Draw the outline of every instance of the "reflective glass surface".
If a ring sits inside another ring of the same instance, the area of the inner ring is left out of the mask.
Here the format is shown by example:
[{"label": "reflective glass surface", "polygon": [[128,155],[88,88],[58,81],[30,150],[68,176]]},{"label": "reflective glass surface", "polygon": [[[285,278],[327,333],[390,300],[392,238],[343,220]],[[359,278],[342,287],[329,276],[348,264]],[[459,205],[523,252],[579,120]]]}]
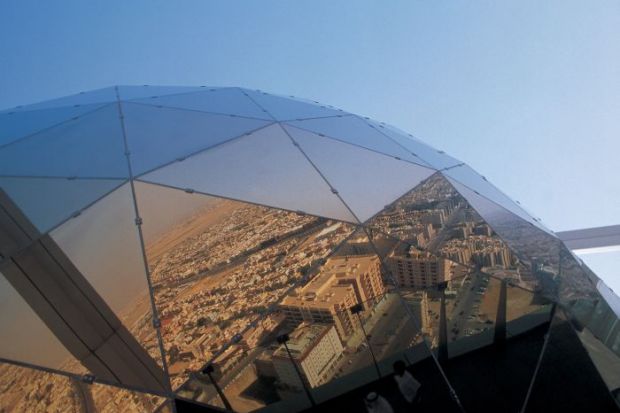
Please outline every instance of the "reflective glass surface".
[{"label": "reflective glass surface", "polygon": [[203,112],[261,119],[272,120],[272,117],[267,113],[251,99],[239,88],[204,88],[197,92],[159,96],[154,96],[144,99],[136,99],[131,102],[153,105]]},{"label": "reflective glass surface", "polygon": [[[137,182],[136,187],[139,205],[143,221],[147,255],[156,299],[173,387],[178,387],[187,379],[192,371],[198,371],[227,343],[265,313],[299,282],[314,273],[320,264],[352,231],[352,226],[331,220],[208,196]],[[282,320],[276,316],[271,322],[275,328]],[[258,336],[264,333],[254,332]]]},{"label": "reflective glass surface", "polygon": [[262,92],[245,89],[241,89],[247,96],[274,119],[279,121],[284,120],[290,120],[334,116],[343,114],[343,112],[320,104],[312,104],[307,102],[296,100]]},{"label": "reflective glass surface", "polygon": [[407,149],[395,142],[366,123],[359,117],[352,115],[324,118],[289,121],[286,123],[300,129],[306,130],[317,134],[365,148],[427,166],[422,160],[410,153]]},{"label": "reflective glass surface", "polygon": [[403,194],[433,173],[432,169],[344,143],[293,127],[284,127],[330,184],[362,223],[381,210],[388,204]]},{"label": "reflective glass surface", "polygon": [[356,221],[350,212],[313,166],[296,147],[279,125],[272,125],[242,138],[234,140],[145,175],[141,180],[183,189],[189,188],[198,192],[297,211],[348,221]]},{"label": "reflective glass surface", "polygon": [[98,295],[153,359],[161,365],[161,354],[155,328],[152,323],[153,316],[147,278],[140,241],[135,220],[134,204],[130,185],[126,184],[102,200],[54,230],[50,234],[52,238],[94,289]]},{"label": "reflective glass surface", "polygon": [[390,138],[395,142],[399,144],[408,150],[415,156],[434,168],[439,169],[449,168],[462,163],[462,162],[430,146],[426,143],[406,133],[388,125],[368,119],[364,119],[367,123],[375,128],[379,132]]},{"label": "reflective glass surface", "polygon": [[19,207],[22,211],[41,233],[45,233],[111,192],[123,184],[125,180],[108,180],[104,179],[96,180],[41,178],[6,178],[0,177],[0,187]]},{"label": "reflective glass surface", "polygon": [[540,229],[533,224],[524,220],[495,203],[481,196],[458,182],[448,178],[451,184],[468,202],[472,207],[489,226],[510,249],[518,259],[521,265],[520,269],[532,271],[529,278],[524,270],[524,281],[531,282],[530,289],[538,289],[550,298],[556,299],[558,292],[558,281],[557,277],[560,272],[560,257],[563,245],[557,238]]},{"label": "reflective glass surface", "polygon": [[144,173],[168,163],[215,146],[231,139],[239,137],[268,125],[269,121],[233,117],[200,112],[150,106],[131,103],[122,103],[126,134],[134,176],[138,176]]},{"label": "reflective glass surface", "polygon": [[87,383],[79,376],[61,375],[0,362],[0,386],[3,390],[0,394],[0,408],[4,412],[10,413],[33,412],[52,412],[75,413],[91,412],[96,413],[111,413],[120,411],[135,413],[148,413],[157,411],[167,400],[163,398],[152,394],[131,391],[98,383]]},{"label": "reflective glass surface", "polygon": [[[442,171],[442,173],[465,186],[479,195],[484,197],[516,215],[528,222],[530,222],[542,230],[552,233],[547,229],[537,220],[532,217],[525,211],[514,201],[509,198],[490,183],[482,176],[466,165],[462,165]],[[467,198],[466,194],[462,195]]]},{"label": "reflective glass surface", "polygon": [[104,177],[123,178],[128,176],[123,137],[117,105],[108,105],[35,134],[7,145],[0,147],[0,175],[11,176],[71,177]]},{"label": "reflective glass surface", "polygon": [[2,113],[9,112],[38,110],[41,109],[49,109],[53,108],[80,105],[102,104],[115,102],[117,101],[116,92],[114,87],[107,87],[101,89],[93,90],[86,92],[82,92],[64,97],[45,101],[38,103],[20,106],[2,111]]},{"label": "reflective glass surface", "polygon": [[0,112],[0,146],[2,146],[53,127],[62,123],[70,121],[74,118],[98,109],[104,105],[98,104],[94,105],[80,105],[29,111],[16,111]]},{"label": "reflective glass surface", "polygon": [[[71,354],[62,344],[46,324],[40,319],[34,309],[32,309],[20,294],[4,275],[0,274],[0,358],[32,364],[58,370],[68,371],[76,373],[86,373],[85,369],[77,363]],[[45,311],[45,307],[37,307],[36,311]],[[10,277],[10,281],[19,282],[15,277]],[[21,283],[16,286],[21,289]]]},{"label": "reflective glass surface", "polygon": [[143,85],[141,86],[118,86],[118,93],[120,100],[131,100],[164,96],[173,95],[178,95],[187,94],[204,90],[204,87],[194,86],[165,86]]},{"label": "reflective glass surface", "polygon": [[[372,388],[391,402],[396,411],[406,408],[394,382],[394,363],[400,360],[421,384],[419,410],[450,411],[548,411],[547,394],[563,394],[556,407],[606,411],[609,393],[620,387],[620,299],[550,231],[468,166],[396,128],[311,101],[237,88],[118,86],[0,112],[0,188],[10,199],[0,198],[0,360],[0,411],[166,411],[172,409],[160,395],[173,389],[184,398],[225,409],[229,401],[235,411],[301,411],[316,401],[327,411],[342,411],[342,397],[350,397],[349,409],[364,409],[363,398]],[[217,394],[213,379],[224,389],[224,397]]]},{"label": "reflective glass surface", "polygon": [[[523,411],[529,413],[544,411],[617,411],[618,407],[615,403],[611,392],[602,376],[598,372],[591,356],[583,343],[588,344],[588,338],[580,340],[580,336],[587,335],[587,330],[580,331],[582,326],[571,319],[571,316],[558,307],[552,320],[542,356],[538,368],[537,373],[531,384],[531,392],[525,405]],[[616,369],[612,374],[618,374]]]},{"label": "reflective glass surface", "polygon": [[[484,400],[478,396],[482,386],[492,386],[487,389],[493,396],[489,403],[516,411],[523,402],[542,347],[542,336],[549,320],[550,302],[543,297],[520,286],[519,273],[500,266],[477,266],[472,263],[466,266],[426,251],[376,230],[371,230],[371,238],[398,288],[399,293],[409,305],[428,345],[436,352],[452,386],[466,411],[481,411],[485,409]],[[494,350],[502,338],[510,342],[510,357]],[[480,375],[477,381],[466,380],[466,372],[474,370]],[[527,358],[520,355],[521,350],[527,352]]]}]

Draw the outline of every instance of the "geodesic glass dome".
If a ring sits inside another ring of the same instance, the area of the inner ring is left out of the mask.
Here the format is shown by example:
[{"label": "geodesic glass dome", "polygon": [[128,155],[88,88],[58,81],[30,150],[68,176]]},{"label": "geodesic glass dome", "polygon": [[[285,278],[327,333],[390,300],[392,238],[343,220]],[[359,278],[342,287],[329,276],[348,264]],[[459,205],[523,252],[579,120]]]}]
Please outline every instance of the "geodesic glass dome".
[{"label": "geodesic glass dome", "polygon": [[[494,385],[511,387],[506,407],[536,412],[536,405],[537,377],[553,371],[553,348],[565,338],[552,327],[568,325],[593,358],[596,377],[612,389],[616,380],[603,367],[619,365],[620,329],[616,316],[597,289],[598,278],[570,252],[552,232],[466,164],[389,125],[314,102],[239,88],[120,86],[98,90],[0,112],[0,389],[0,411],[164,411],[173,397],[241,411],[299,411],[390,375],[393,361],[406,359],[441,411],[480,411],[481,397],[471,380],[460,379],[453,360],[542,331],[545,338],[533,342],[519,363],[475,362],[480,375],[494,376]],[[290,355],[278,338],[287,333]],[[213,380],[224,390],[219,395]]]}]

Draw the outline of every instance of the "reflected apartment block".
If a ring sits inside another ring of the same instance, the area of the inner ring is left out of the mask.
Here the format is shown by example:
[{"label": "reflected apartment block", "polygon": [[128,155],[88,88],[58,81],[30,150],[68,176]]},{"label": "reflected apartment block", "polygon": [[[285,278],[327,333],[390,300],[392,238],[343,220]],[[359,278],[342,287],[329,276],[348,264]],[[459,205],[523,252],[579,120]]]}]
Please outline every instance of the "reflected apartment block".
[{"label": "reflected apartment block", "polygon": [[394,276],[400,287],[419,289],[429,288],[440,283],[450,281],[453,275],[451,270],[452,264],[446,259],[435,256],[427,252],[420,251],[412,247],[403,244],[399,246],[387,257],[386,264]]},{"label": "reflected apartment block", "polygon": [[382,296],[385,291],[381,275],[379,258],[375,255],[355,256],[334,257],[328,260],[320,273],[316,276],[305,286],[296,290],[287,296],[280,304],[280,308],[290,325],[296,325],[303,322],[334,324],[338,333],[342,340],[346,340],[354,331],[357,322],[348,309],[355,304],[362,303],[365,310],[370,310],[376,298]]},{"label": "reflected apartment block", "polygon": [[[294,362],[298,365],[304,380],[311,387],[317,387],[330,379],[334,367],[343,354],[343,347],[334,325],[308,324],[303,324],[290,335],[290,340],[287,344]],[[302,384],[283,345],[275,351],[272,359],[275,371],[281,384],[290,388],[303,389]]]}]

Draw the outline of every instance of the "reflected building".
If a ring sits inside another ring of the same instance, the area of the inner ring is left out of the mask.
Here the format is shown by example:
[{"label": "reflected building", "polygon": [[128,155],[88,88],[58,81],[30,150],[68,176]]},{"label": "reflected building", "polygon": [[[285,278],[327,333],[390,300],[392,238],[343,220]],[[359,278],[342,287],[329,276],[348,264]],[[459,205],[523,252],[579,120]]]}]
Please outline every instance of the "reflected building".
[{"label": "reflected building", "polygon": [[[293,360],[298,366],[306,385],[310,387],[317,387],[330,379],[334,372],[334,368],[343,354],[343,347],[334,325],[326,325],[316,324],[308,325],[302,324],[290,334],[290,340],[287,344]],[[301,390],[303,386],[297,373],[292,365],[289,357],[283,345],[273,353],[272,362],[280,384],[286,387]]]},{"label": "reflected building", "polygon": [[329,259],[318,274],[303,287],[299,288],[283,299],[279,307],[289,322],[293,326],[302,322],[327,323],[334,324],[342,340],[346,340],[355,330],[357,322],[349,309],[356,304],[361,304],[366,311],[370,310],[373,306],[383,295],[385,291],[381,274],[378,255],[362,255],[360,256],[340,256]]},{"label": "reflected building", "polygon": [[387,256],[386,261],[387,266],[394,275],[399,286],[407,288],[420,289],[430,288],[444,282],[450,282],[453,276],[452,265],[450,261],[444,258],[432,255],[428,252],[417,250],[415,247],[402,244],[396,248]]}]

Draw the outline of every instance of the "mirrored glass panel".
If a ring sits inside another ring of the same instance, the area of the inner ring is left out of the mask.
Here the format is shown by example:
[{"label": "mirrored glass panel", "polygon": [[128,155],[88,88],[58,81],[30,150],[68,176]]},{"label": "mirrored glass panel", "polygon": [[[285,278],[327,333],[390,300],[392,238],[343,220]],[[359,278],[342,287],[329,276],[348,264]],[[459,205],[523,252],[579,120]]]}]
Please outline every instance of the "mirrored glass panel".
[{"label": "mirrored glass panel", "polygon": [[40,132],[0,148],[0,175],[11,176],[125,178],[128,176],[123,137],[117,105],[108,105]]},{"label": "mirrored glass panel", "polygon": [[95,180],[40,178],[12,178],[0,177],[0,190],[4,191],[29,219],[41,233],[45,233],[81,211],[123,184],[125,180],[113,180],[99,179]]},{"label": "mirrored glass panel", "polygon": [[182,95],[203,90],[205,88],[198,86],[165,86],[144,85],[140,86],[118,86],[118,95],[121,100],[130,100],[148,98],[172,95]]},{"label": "mirrored glass panel", "polygon": [[199,371],[226,344],[279,301],[291,288],[316,271],[323,261],[353,230],[352,226],[341,222],[198,194],[190,194],[174,189],[137,182],[136,188],[144,229],[147,256],[158,310],[161,318],[162,330],[173,387],[178,388],[189,376],[190,372]]},{"label": "mirrored glass panel", "polygon": [[289,121],[286,123],[300,129],[306,130],[314,133],[347,143],[369,149],[377,152],[396,157],[427,166],[428,165],[412,154],[405,148],[366,123],[359,117],[353,115],[341,116],[335,117]]},{"label": "mirrored glass panel", "polygon": [[362,223],[432,174],[433,170],[425,167],[341,142],[290,126],[283,126],[339,195]]},{"label": "mirrored glass panel", "polygon": [[80,105],[101,104],[117,102],[116,92],[114,87],[107,87],[100,89],[93,90],[86,92],[82,92],[60,98],[45,101],[38,103],[20,106],[2,111],[3,114],[5,112],[28,111]]},{"label": "mirrored glass panel", "polygon": [[[524,220],[533,224],[542,230],[551,234],[551,232],[547,229],[537,220],[530,215],[514,201],[500,191],[483,177],[467,165],[461,165],[456,167],[444,170],[442,173],[472,190],[478,195],[484,197],[516,215]],[[468,200],[467,193],[462,193]]]},{"label": "mirrored glass panel", "polygon": [[517,256],[493,229],[441,174],[436,173],[399,199],[387,207],[383,211],[367,223],[371,229],[402,240],[420,249],[427,250],[451,260],[501,278],[509,277],[517,284],[533,289],[536,285],[529,267],[520,262]]},{"label": "mirrored glass panel", "polygon": [[87,372],[65,347],[52,330],[57,326],[48,319],[49,326],[40,318],[37,312],[44,312],[50,309],[40,305],[32,308],[22,296],[19,291],[26,295],[29,291],[26,280],[21,280],[22,276],[16,269],[10,268],[4,264],[3,270],[9,278],[0,273],[0,358],[27,363],[48,368],[81,374]]},{"label": "mirrored glass panel", "polygon": [[[79,285],[83,284],[82,288],[99,313],[103,314],[103,320],[87,320],[88,325],[98,330],[108,324],[121,335],[120,340],[132,349],[117,350],[135,354],[140,363],[148,367],[153,375],[157,376],[157,382],[161,382],[162,357],[156,330],[153,325],[152,305],[135,215],[134,204],[130,185],[126,184],[86,210],[81,214],[51,232],[51,237],[58,250],[58,255],[69,262],[67,266]],[[143,382],[150,383],[144,378],[135,377],[130,380],[144,380],[133,385],[147,386]],[[133,360],[124,360],[125,368],[131,369]]]},{"label": "mirrored glass panel", "polygon": [[291,412],[303,410],[315,403],[330,411],[336,402],[363,406],[363,399],[370,386],[385,394],[397,409],[406,405],[394,390],[393,363],[400,360],[427,386],[424,393],[429,403],[449,411],[458,411],[449,395],[449,390],[407,308],[396,293],[389,291],[380,260],[361,228],[347,238],[333,253],[319,263],[299,285],[282,298],[272,312],[265,314],[232,340],[229,346],[212,360],[214,370],[210,375],[224,391],[225,403],[215,389],[197,391],[199,382],[212,383],[207,374],[192,380],[181,389],[180,394],[194,394],[201,402],[222,407],[228,402],[235,411],[246,412],[257,410],[266,411]]},{"label": "mirrored glass panel", "polygon": [[324,105],[317,104],[313,104],[303,101],[293,99],[286,97],[282,97],[264,92],[245,89],[241,89],[247,96],[276,120],[280,121],[341,115],[343,112]]},{"label": "mirrored glass panel", "polygon": [[430,146],[426,143],[416,138],[412,135],[384,123],[368,119],[364,120],[376,129],[407,149],[413,155],[420,159],[435,169],[442,169],[452,167],[462,163],[462,162]]},{"label": "mirrored glass panel", "polygon": [[[86,384],[82,382],[76,382],[73,386],[79,386],[76,391],[84,400],[93,412],[110,413],[121,412],[141,413],[172,412],[169,400],[161,396],[157,395],[103,384],[96,382],[92,384]],[[85,411],[89,412],[92,411],[87,408]]]},{"label": "mirrored glass panel", "polygon": [[[585,264],[576,262],[570,255],[564,253],[561,267],[562,283],[560,289],[561,295],[568,304],[568,311],[578,336],[603,380],[610,391],[618,393],[620,386],[620,346],[620,300],[616,294],[593,274]],[[593,292],[587,288],[578,289],[579,285],[584,283],[584,278],[596,282],[597,291]]]},{"label": "mirrored glass panel", "polygon": [[104,105],[76,105],[72,106],[30,111],[21,111],[17,110],[13,111],[0,112],[0,146],[8,144],[15,141],[37,133],[71,120],[75,117],[77,117],[100,108]]},{"label": "mirrored glass panel", "polygon": [[[531,392],[523,409],[526,413],[545,411],[601,411],[610,412],[617,411],[618,405],[614,401],[613,390],[617,395],[617,388],[610,389],[597,369],[590,352],[586,349],[591,341],[587,337],[590,333],[578,322],[558,306],[552,321],[536,375],[531,384]],[[559,397],[551,397],[551,395],[562,395]]]},{"label": "mirrored glass panel", "polygon": [[347,221],[355,222],[355,218],[336,194],[332,192],[330,186],[298,149],[279,125],[273,125],[252,133],[248,136],[228,142],[189,158],[160,169],[143,176],[141,180],[228,198]]},{"label": "mirrored glass panel", "polygon": [[0,407],[0,411],[8,413],[35,412],[55,412],[78,413],[86,412],[89,405],[87,396],[80,389],[86,385],[75,378],[22,367],[5,363],[0,363]]},{"label": "mirrored glass panel", "polygon": [[239,137],[268,125],[270,121],[243,118],[192,111],[130,103],[122,103],[124,123],[134,176],[138,176],[155,168],[202,151],[231,139]]},{"label": "mirrored glass panel", "polygon": [[518,259],[523,268],[530,270],[532,275],[530,283],[527,277],[520,276],[528,285],[523,285],[529,289],[539,290],[550,298],[557,299],[559,281],[557,278],[560,272],[560,258],[561,252],[565,247],[557,238],[541,230],[533,224],[525,221],[514,214],[474,192],[468,188],[448,177],[451,184],[466,199],[468,203],[511,250]]},{"label": "mirrored glass panel", "polygon": [[87,376],[66,375],[37,370],[6,363],[0,363],[0,411],[8,413],[36,412],[81,413],[87,412],[98,413],[130,412],[135,413],[148,413],[159,411],[168,404],[165,398],[156,395],[123,389],[87,380]]},{"label": "mirrored glass panel", "polygon": [[[542,348],[542,338],[549,320],[550,303],[542,297],[519,286],[513,271],[499,267],[478,267],[472,264],[467,266],[424,250],[375,230],[370,230],[371,238],[398,287],[399,293],[409,305],[429,346],[435,351],[440,362],[466,411],[483,411],[487,408],[518,410],[525,397],[531,377],[534,373],[538,353]],[[479,395],[485,388],[494,389],[491,396],[483,398],[486,406],[481,406]],[[520,352],[529,352],[533,355],[528,359],[520,356]],[[470,375],[471,371],[479,372],[474,380]],[[512,358],[523,359],[523,363],[514,362]],[[486,270],[492,270],[494,275],[487,274]]]},{"label": "mirrored glass panel", "polygon": [[157,96],[150,96],[149,98],[133,100],[132,102],[137,103],[203,112],[261,119],[273,120],[271,116],[267,113],[238,88],[203,88],[199,92]]}]

